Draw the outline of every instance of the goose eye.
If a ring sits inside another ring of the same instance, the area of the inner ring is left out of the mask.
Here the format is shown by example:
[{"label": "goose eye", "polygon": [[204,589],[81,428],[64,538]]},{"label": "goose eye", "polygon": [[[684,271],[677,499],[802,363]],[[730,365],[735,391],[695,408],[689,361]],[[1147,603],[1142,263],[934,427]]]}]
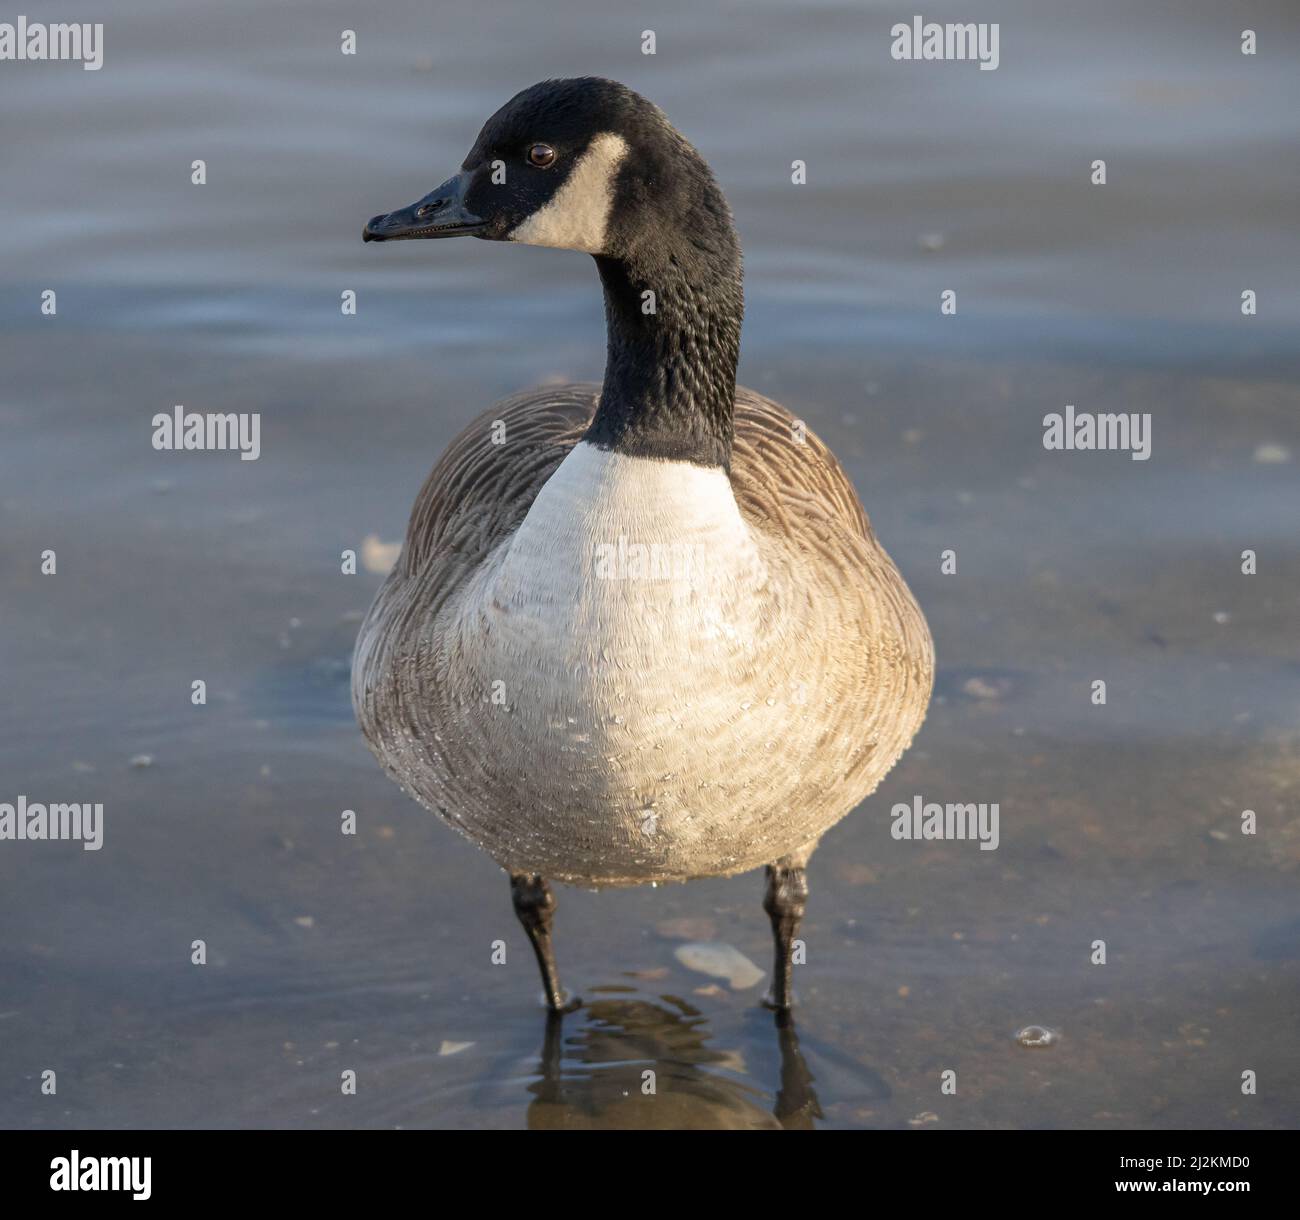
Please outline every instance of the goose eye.
[{"label": "goose eye", "polygon": [[533,166],[541,168],[549,167],[554,161],[556,157],[555,149],[548,145],[540,143],[532,145],[528,152],[528,160]]}]

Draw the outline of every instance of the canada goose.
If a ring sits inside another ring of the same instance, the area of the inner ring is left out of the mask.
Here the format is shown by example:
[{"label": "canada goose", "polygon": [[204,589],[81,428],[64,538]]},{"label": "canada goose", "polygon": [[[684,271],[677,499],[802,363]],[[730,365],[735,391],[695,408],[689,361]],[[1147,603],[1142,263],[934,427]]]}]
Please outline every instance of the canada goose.
[{"label": "canada goose", "polygon": [[547,879],[599,888],[732,875],[764,865],[776,953],[770,1004],[791,1006],[791,947],[807,902],[806,864],[821,835],[872,792],[918,731],[930,696],[934,655],[925,619],[896,568],[875,539],[849,480],[831,452],[782,407],[734,383],[742,318],[741,255],[728,207],[708,165],[653,104],[615,81],[588,78],[543,82],[521,92],[489,119],[457,174],[413,205],[369,220],[366,242],[473,235],[593,254],[604,289],[608,341],[604,383],[535,389],[493,406],[454,440],[417,495],[402,552],[360,630],[353,666],[354,711],[373,752],[401,787],[486,851],[509,872],[515,909],[536,952],[550,1008],[565,1009],[550,938],[555,901]]}]

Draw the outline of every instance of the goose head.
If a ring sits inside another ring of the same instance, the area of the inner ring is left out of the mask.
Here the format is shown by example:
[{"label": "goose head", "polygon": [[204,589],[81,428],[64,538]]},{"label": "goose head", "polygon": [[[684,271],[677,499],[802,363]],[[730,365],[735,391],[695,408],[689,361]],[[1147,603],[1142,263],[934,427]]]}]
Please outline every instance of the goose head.
[{"label": "goose head", "polygon": [[487,120],[459,172],[410,206],[373,217],[364,227],[364,241],[431,239],[464,236],[581,251],[598,256],[622,256],[683,226],[718,237],[732,233],[730,213],[707,165],[654,104],[618,82],[597,78],[544,81],[520,92]]}]

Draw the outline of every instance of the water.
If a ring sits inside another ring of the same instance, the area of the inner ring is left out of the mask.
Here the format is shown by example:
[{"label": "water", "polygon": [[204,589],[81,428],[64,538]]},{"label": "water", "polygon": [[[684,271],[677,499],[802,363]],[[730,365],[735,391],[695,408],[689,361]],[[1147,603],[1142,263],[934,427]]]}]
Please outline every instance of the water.
[{"label": "water", "polygon": [[[1297,399],[1297,11],[1283,2],[1253,5],[1260,55],[1239,55],[1240,18],[1216,4],[985,4],[979,19],[1002,22],[1000,69],[890,61],[888,6],[832,3],[479,5],[471,20],[406,0],[365,16],[343,2],[205,6],[122,0],[110,12],[71,3],[59,18],[105,20],[105,67],[0,64],[6,139],[0,147],[0,515],[0,799],[103,801],[106,845],[0,843],[0,1123],[6,1126],[1294,1126],[1300,1117],[1295,991],[1300,972]],[[400,536],[417,485],[454,431],[495,397],[551,376],[598,377],[604,346],[594,272],[582,256],[467,242],[363,248],[362,221],[418,197],[457,167],[483,119],[515,90],[548,75],[611,74],[657,99],[717,168],[745,242],[748,303],[742,381],[785,402],[836,448],[929,617],[941,666],[935,701],[915,748],[814,858],[797,1030],[779,1030],[756,996],[685,968],[673,952],[686,939],[722,941],[769,969],[759,877],[598,894],[561,890],[556,935],[565,979],[587,1002],[558,1029],[535,1007],[539,985],[501,873],[383,778],[351,722],[345,673],[357,622],[379,577],[339,575],[340,550]],[[150,418],[179,402],[191,409],[262,412],[262,459],[152,451]],[[1064,407],[1152,413],[1153,457],[1044,451],[1040,419]],[[893,841],[888,810],[915,797],[1000,803],[1001,846]],[[360,56],[339,55],[339,30],[359,23]],[[1040,1050],[1015,1041],[1028,1024],[1056,1035]],[[39,315],[42,289],[58,291],[57,319]],[[942,289],[958,291],[958,315],[938,316]],[[339,834],[341,810],[358,811],[359,835]],[[808,162],[808,186],[789,185],[792,159]],[[1242,289],[1258,292],[1259,316],[1240,315]],[[1107,159],[1108,185],[1088,183],[1093,158]],[[38,574],[44,549],[58,551],[58,576]],[[189,184],[193,159],[207,161],[208,186]],[[208,706],[189,703],[194,679],[208,681]],[[927,19],[970,16],[932,2]]]}]

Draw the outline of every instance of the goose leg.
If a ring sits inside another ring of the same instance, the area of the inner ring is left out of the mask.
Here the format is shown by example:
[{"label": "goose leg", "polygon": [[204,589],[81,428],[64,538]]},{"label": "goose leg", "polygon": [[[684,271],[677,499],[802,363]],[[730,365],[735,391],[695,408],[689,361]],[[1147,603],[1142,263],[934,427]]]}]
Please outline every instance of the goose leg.
[{"label": "goose leg", "polygon": [[775,945],[775,954],[772,986],[764,1002],[770,1007],[782,1012],[793,1007],[792,972],[792,946],[804,914],[809,891],[804,867],[806,855],[796,863],[795,858],[787,856],[766,868],[767,888],[763,905],[770,918]]},{"label": "goose leg", "polygon": [[569,1006],[560,985],[551,936],[551,931],[556,900],[547,882],[539,875],[511,874],[511,890],[515,912],[528,936],[534,950],[541,973],[547,1007],[553,1012],[564,1012]]},{"label": "goose leg", "polygon": [[784,1129],[814,1129],[814,1120],[824,1117],[814,1086],[814,1079],[800,1051],[793,1014],[788,1009],[776,1011],[775,1018],[781,1061],[780,1086],[777,1092],[773,1113]]}]

